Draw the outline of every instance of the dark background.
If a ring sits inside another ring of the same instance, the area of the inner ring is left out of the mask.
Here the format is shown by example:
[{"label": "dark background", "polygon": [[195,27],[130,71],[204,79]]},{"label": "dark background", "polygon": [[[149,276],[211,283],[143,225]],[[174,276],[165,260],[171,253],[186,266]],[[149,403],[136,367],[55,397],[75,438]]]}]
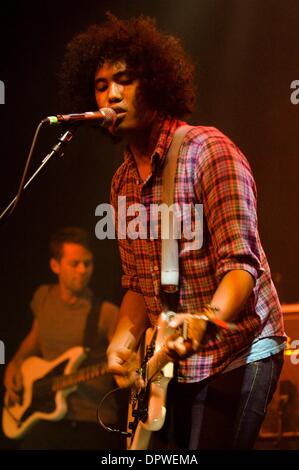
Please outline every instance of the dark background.
[{"label": "dark background", "polygon": [[[198,97],[197,108],[189,123],[216,126],[233,139],[246,155],[252,167],[258,188],[259,226],[263,245],[269,260],[275,282],[282,302],[299,302],[298,281],[298,188],[299,108],[290,102],[291,82],[299,78],[299,2],[295,0],[173,0],[109,1],[103,0],[46,2],[24,1],[1,3],[0,23],[0,78],[5,84],[5,104],[0,106],[1,167],[0,180],[0,206],[1,212],[15,193],[37,123],[45,116],[65,112],[61,107],[56,76],[62,60],[66,44],[72,37],[92,23],[102,22],[106,9],[125,19],[141,13],[156,17],[159,27],[170,33],[180,36],[186,48],[196,61],[198,73]],[[7,362],[30,327],[31,317],[28,305],[34,289],[40,284],[53,280],[48,267],[48,239],[51,232],[58,227],[72,224],[86,227],[93,234],[97,219],[93,213],[100,202],[109,202],[109,189],[111,177],[121,161],[121,147],[113,145],[98,132],[83,129],[78,131],[62,160],[54,159],[23,198],[13,217],[0,227],[1,269],[1,308],[0,339],[5,342]],[[96,241],[96,268],[92,286],[114,302],[119,302],[121,297],[119,262],[115,241]],[[43,128],[38,141],[31,169],[35,168],[56,141],[61,132],[58,128]],[[3,440],[1,448],[14,445]],[[0,381],[5,367],[0,365]]]}]

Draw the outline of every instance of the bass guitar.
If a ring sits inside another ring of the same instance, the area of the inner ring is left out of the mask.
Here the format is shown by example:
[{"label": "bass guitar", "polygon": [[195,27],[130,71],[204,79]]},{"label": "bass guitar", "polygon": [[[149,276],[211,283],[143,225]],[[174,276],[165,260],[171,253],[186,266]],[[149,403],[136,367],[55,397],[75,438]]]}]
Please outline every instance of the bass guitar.
[{"label": "bass guitar", "polygon": [[106,372],[106,365],[100,364],[91,365],[77,370],[87,355],[88,349],[78,346],[68,350],[53,361],[47,361],[39,357],[32,356],[24,361],[21,367],[21,371],[23,379],[23,390],[21,403],[10,404],[6,393],[5,397],[2,418],[2,428],[4,433],[8,438],[17,439],[22,438],[32,426],[40,420],[57,421],[63,418],[67,411],[67,403],[66,399],[69,394],[76,390],[76,386],[79,384],[101,376]]}]

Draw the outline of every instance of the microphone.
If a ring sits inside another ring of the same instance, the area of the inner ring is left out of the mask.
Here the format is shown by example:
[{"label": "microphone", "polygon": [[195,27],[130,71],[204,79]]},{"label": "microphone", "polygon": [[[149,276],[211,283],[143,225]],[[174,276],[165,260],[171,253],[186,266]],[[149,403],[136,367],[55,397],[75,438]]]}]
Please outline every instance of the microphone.
[{"label": "microphone", "polygon": [[80,121],[84,122],[88,121],[91,122],[93,121],[98,123],[102,127],[107,127],[111,126],[114,122],[117,116],[116,112],[110,108],[102,108],[97,111],[80,113],[63,115],[61,114],[53,116],[49,116],[44,119],[45,122],[51,125],[53,125],[79,123]]}]

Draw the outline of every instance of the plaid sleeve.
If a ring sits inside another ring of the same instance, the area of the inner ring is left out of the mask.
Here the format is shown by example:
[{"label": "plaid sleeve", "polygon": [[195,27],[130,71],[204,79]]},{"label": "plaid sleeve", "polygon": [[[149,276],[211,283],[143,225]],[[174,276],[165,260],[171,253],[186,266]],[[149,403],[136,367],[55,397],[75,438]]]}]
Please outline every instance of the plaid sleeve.
[{"label": "plaid sleeve", "polygon": [[136,270],[136,263],[134,254],[127,240],[120,240],[119,243],[119,247],[122,264],[123,273],[122,277],[121,282],[123,288],[131,290],[137,293],[142,294],[141,287],[140,289],[139,279]]},{"label": "plaid sleeve", "polygon": [[238,148],[225,136],[210,137],[203,146],[197,172],[197,178],[198,189],[202,195],[204,213],[216,258],[216,274],[219,281],[227,271],[238,269],[247,270],[256,280],[263,271],[260,264],[260,246],[257,228],[256,199],[256,187],[249,164]]},{"label": "plaid sleeve", "polygon": [[116,236],[118,240],[118,245],[121,259],[123,274],[122,273],[121,284],[124,289],[131,290],[137,293],[142,293],[141,290],[138,277],[136,270],[136,262],[134,253],[127,238],[119,239],[118,234],[118,190],[117,192],[118,173],[116,173],[112,181],[110,198],[110,202],[114,208],[115,214],[115,230]]}]

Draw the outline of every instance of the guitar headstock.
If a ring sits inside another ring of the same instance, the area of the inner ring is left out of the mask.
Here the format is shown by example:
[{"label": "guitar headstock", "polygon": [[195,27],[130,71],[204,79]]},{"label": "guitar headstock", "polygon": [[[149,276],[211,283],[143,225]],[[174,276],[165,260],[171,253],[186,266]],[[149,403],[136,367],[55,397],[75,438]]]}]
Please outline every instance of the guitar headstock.
[{"label": "guitar headstock", "polygon": [[182,327],[182,336],[184,340],[191,343],[193,350],[197,350],[201,343],[202,343],[203,337],[206,331],[208,323],[206,315],[194,315],[184,320]]},{"label": "guitar headstock", "polygon": [[208,326],[209,324],[213,327],[218,331],[217,335],[219,336],[221,330],[235,331],[237,327],[234,323],[230,323],[222,320],[213,313],[208,315],[205,313],[196,313],[192,315],[186,315],[182,325],[182,332],[181,334],[184,340],[191,343],[193,347],[196,351],[203,342],[203,339]]}]

